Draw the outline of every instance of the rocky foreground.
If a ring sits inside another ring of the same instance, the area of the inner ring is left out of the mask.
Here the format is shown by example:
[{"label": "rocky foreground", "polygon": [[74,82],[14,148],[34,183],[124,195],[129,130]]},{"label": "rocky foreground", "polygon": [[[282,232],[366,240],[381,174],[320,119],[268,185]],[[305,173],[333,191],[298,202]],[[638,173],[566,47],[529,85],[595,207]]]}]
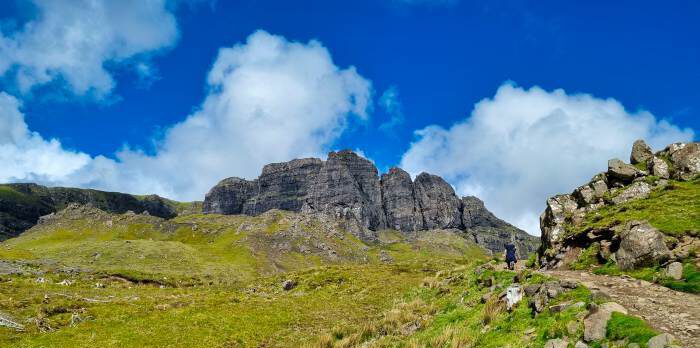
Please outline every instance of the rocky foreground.
[{"label": "rocky foreground", "polygon": [[[570,194],[557,195],[547,200],[547,207],[540,220],[542,234],[541,261],[546,268],[556,268],[565,266],[575,260],[584,249],[595,246],[600,260],[616,263],[623,271],[649,266],[689,260],[697,264],[698,260],[695,252],[700,249],[700,208],[697,195],[700,175],[700,143],[680,143],[672,144],[655,154],[643,140],[634,142],[629,165],[618,159],[611,159],[608,163],[608,170],[594,176],[590,182],[577,188]],[[677,222],[688,221],[682,225],[674,222],[657,223],[661,228],[655,226],[647,220],[663,218],[665,207]],[[689,193],[674,200],[665,198],[680,190],[685,190]],[[619,219],[623,215],[642,218],[638,219]],[[634,214],[628,213],[631,208],[638,209]],[[598,221],[608,222],[602,226]]]},{"label": "rocky foreground", "polygon": [[269,164],[264,167],[260,176],[252,181],[239,178],[229,178],[221,181],[207,193],[203,208],[204,213],[258,215],[273,209],[310,213],[323,213],[341,220],[347,221],[349,230],[362,240],[372,241],[380,230],[393,229],[404,233],[440,229],[451,229],[465,231],[480,245],[494,252],[501,252],[505,243],[514,242],[522,258],[538,248],[538,239],[496,217],[484,207],[484,203],[476,197],[466,197],[458,198],[451,186],[439,176],[422,173],[413,180],[407,172],[399,168],[394,168],[379,177],[377,168],[368,160],[348,150],[329,153],[327,161],[316,158],[296,159],[289,162]]}]

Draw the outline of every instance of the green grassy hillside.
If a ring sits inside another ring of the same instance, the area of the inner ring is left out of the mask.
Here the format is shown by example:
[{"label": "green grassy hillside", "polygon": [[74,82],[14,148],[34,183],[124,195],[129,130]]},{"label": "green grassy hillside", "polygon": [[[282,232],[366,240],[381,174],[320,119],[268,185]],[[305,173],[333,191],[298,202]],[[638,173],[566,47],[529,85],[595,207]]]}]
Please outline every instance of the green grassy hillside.
[{"label": "green grassy hillside", "polygon": [[[295,346],[313,343],[319,335],[337,325],[350,324],[379,316],[429,275],[439,270],[485,258],[482,250],[453,232],[432,231],[410,239],[395,231],[382,231],[376,243],[364,244],[334,221],[274,210],[257,217],[204,215],[193,214],[169,220],[138,214],[112,214],[82,206],[71,206],[50,220],[0,245],[0,261],[22,271],[20,275],[0,275],[0,314],[8,315],[25,324],[24,333],[0,327],[0,347],[66,346],[75,347],[92,346],[133,347],[154,346]],[[285,291],[281,284],[287,279],[297,285],[290,291]]]}]

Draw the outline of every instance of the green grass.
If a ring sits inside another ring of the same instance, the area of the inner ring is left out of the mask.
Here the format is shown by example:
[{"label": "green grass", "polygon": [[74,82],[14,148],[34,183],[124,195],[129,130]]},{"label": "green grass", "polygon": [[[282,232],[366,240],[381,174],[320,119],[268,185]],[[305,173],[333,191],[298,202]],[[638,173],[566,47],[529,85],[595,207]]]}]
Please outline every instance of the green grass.
[{"label": "green grass", "polygon": [[[583,334],[581,320],[585,307],[571,307],[561,312],[554,313],[547,310],[534,317],[525,298],[509,313],[496,301],[481,302],[481,297],[489,291],[479,280],[493,278],[499,292],[512,283],[515,273],[507,271],[486,271],[478,276],[473,272],[473,264],[449,270],[438,271],[424,280],[422,286],[412,291],[381,317],[369,322],[356,324],[336,329],[320,337],[318,346],[333,347],[344,347],[350,342],[357,346],[370,341],[375,347],[542,347],[549,339],[567,336],[573,339]],[[591,294],[585,287],[580,287],[559,296],[549,304],[553,305],[567,301],[571,303],[579,302],[590,303]],[[541,283],[551,279],[539,274],[533,274],[527,278],[527,283]],[[416,331],[396,329],[396,327],[409,327],[417,322],[421,328]],[[577,325],[574,337],[568,332],[567,325]]]},{"label": "green grass", "polygon": [[667,234],[675,236],[687,234],[700,235],[700,180],[696,178],[688,182],[671,181],[668,186],[653,191],[647,199],[637,200],[618,205],[609,205],[588,214],[585,218],[583,223],[574,227],[570,225],[568,233],[575,234],[594,228],[601,228],[610,227],[633,220],[647,220],[653,226]]},{"label": "green grass", "polygon": [[594,266],[599,264],[598,255],[600,248],[600,243],[595,243],[584,249],[583,249],[576,260],[569,265],[570,268],[574,270],[580,270],[589,269]]},{"label": "green grass", "polygon": [[18,202],[27,205],[33,205],[39,203],[38,197],[34,196],[27,195],[16,190],[9,186],[0,184],[0,200],[3,200],[11,202]]},{"label": "green grass", "polygon": [[[18,237],[0,243],[0,259],[26,262],[42,272],[48,282],[36,283],[37,276],[0,276],[0,310],[24,322],[31,320],[24,333],[0,327],[0,347],[68,346],[73,347],[173,347],[302,346],[313,343],[318,336],[336,326],[346,326],[375,319],[418,288],[426,275],[484,258],[484,252],[466,239],[444,232],[427,232],[413,240],[395,232],[392,238],[373,244],[366,244],[338,226],[330,226],[312,218],[303,218],[290,212],[272,212],[255,217],[192,214],[168,220],[147,216],[88,211],[89,218],[59,214],[59,220],[37,226]],[[298,285],[291,291],[283,291],[280,284],[287,279],[293,279]],[[379,259],[380,252],[388,254],[395,262],[387,265]],[[66,279],[74,281],[69,287],[56,284]],[[73,316],[81,317],[81,322],[70,324]],[[80,270],[67,273],[63,270]]]},{"label": "green grass", "polygon": [[642,319],[632,316],[616,312],[613,312],[610,320],[607,326],[607,338],[611,340],[616,340],[627,339],[629,343],[637,343],[642,347],[646,347],[646,343],[653,337],[657,335],[658,333],[649,327]]}]

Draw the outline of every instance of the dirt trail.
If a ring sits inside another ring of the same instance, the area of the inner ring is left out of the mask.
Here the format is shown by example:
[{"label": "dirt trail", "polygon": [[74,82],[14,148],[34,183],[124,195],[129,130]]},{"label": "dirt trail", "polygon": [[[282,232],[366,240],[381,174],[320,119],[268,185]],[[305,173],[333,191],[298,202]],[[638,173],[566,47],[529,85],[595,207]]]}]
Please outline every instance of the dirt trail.
[{"label": "dirt trail", "polygon": [[613,301],[622,305],[632,314],[644,318],[651,326],[660,331],[670,333],[682,342],[684,347],[695,348],[700,348],[700,296],[676,291],[648,282],[627,277],[597,275],[581,271],[563,271],[555,270],[544,272],[557,278],[581,282],[585,286],[594,291],[600,291],[610,296]]}]

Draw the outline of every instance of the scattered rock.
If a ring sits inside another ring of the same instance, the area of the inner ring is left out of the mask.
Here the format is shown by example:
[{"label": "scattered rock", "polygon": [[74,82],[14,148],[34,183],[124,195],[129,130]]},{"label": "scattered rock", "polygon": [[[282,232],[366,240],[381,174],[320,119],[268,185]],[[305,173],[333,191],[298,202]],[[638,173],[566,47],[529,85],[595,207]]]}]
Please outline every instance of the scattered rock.
[{"label": "scattered rock", "polygon": [[584,320],[584,341],[589,342],[599,340],[605,338],[607,324],[610,319],[613,312],[620,312],[627,315],[627,310],[620,305],[614,302],[608,302],[597,306],[593,306]]},{"label": "scattered rock", "polygon": [[386,251],[385,250],[381,250],[379,254],[379,260],[384,263],[393,263],[394,261],[393,257]]},{"label": "scattered rock", "polygon": [[667,276],[675,280],[679,280],[682,279],[683,275],[683,264],[679,262],[672,262],[667,266],[666,271],[666,276]]},{"label": "scattered rock", "polygon": [[651,192],[653,186],[643,181],[638,181],[625,188],[622,192],[612,198],[612,202],[615,204],[621,204],[630,201],[640,199],[647,198]]},{"label": "scattered rock", "polygon": [[640,170],[631,165],[627,164],[622,161],[618,159],[612,159],[608,161],[608,172],[607,170],[608,177],[624,185],[631,183],[634,179],[642,174]]},{"label": "scattered rock", "polygon": [[588,348],[588,345],[581,341],[577,341],[574,347],[575,348]]},{"label": "scattered rock", "polygon": [[675,344],[676,340],[672,335],[667,333],[665,333],[652,337],[647,343],[647,348],[664,348],[669,347]]},{"label": "scattered rock", "polygon": [[24,326],[21,324],[16,320],[7,314],[0,312],[0,326],[6,327],[20,331],[24,331]]},{"label": "scattered rock", "polygon": [[649,168],[651,175],[653,175],[663,179],[670,179],[670,172],[668,164],[662,158],[654,157],[650,163],[649,161]]},{"label": "scattered rock", "polygon": [[283,290],[287,291],[291,290],[297,285],[295,280],[287,279],[282,284],[282,286]]},{"label": "scattered rock", "polygon": [[568,340],[564,339],[551,339],[546,342],[544,347],[547,348],[567,348],[568,346]]}]

